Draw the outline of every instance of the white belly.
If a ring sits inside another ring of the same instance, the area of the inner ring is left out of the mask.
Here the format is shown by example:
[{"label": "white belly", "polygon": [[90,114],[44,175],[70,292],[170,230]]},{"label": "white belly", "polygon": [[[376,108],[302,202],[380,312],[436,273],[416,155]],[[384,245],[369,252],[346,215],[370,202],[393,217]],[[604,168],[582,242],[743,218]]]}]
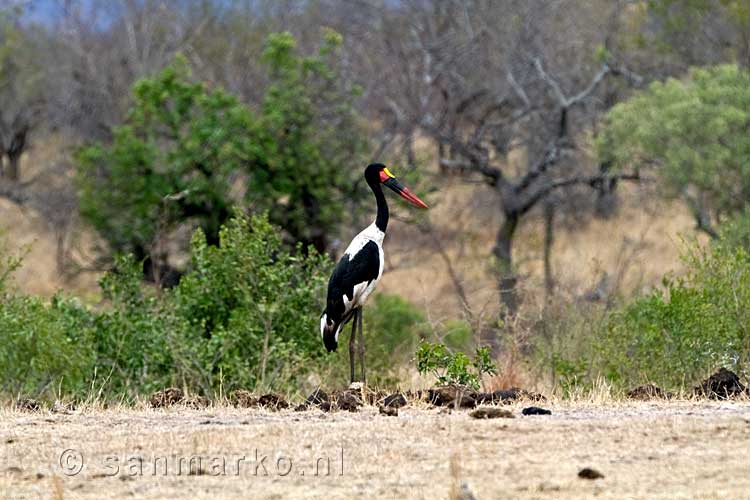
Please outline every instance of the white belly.
[{"label": "white belly", "polygon": [[384,267],[384,253],[381,245],[379,245],[379,268],[377,278],[369,282],[365,282],[355,285],[353,291],[353,297],[350,301],[347,296],[344,296],[344,300],[345,310],[347,313],[354,308],[363,306],[372,292],[373,292],[377,284],[383,273]]}]

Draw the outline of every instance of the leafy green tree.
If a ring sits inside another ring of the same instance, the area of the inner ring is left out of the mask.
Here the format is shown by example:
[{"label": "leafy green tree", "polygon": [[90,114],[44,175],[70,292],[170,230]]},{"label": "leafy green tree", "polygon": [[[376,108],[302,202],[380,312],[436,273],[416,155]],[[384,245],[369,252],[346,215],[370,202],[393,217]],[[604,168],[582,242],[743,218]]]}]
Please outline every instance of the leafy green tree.
[{"label": "leafy green tree", "polygon": [[739,214],[722,226],[720,234],[720,244],[730,248],[742,247],[750,252],[750,206],[747,206],[743,212]]},{"label": "leafy green tree", "polygon": [[177,376],[207,393],[223,385],[225,390],[262,386],[288,389],[309,371],[313,371],[327,359],[317,331],[319,316],[319,298],[325,286],[330,261],[312,251],[307,257],[285,251],[278,231],[263,217],[247,218],[238,214],[221,229],[219,247],[208,246],[203,232],[197,231],[191,243],[192,269],[167,297],[169,330],[175,332],[179,343],[172,343]]},{"label": "leafy green tree", "polygon": [[747,132],[750,126],[750,73],[733,65],[725,65],[707,68],[694,68],[685,80],[672,79],[652,84],[648,90],[614,107],[609,113],[607,129],[601,136],[598,146],[602,159],[620,166],[654,167],[663,181],[666,195],[685,199],[693,212],[698,228],[714,237],[718,236],[715,224],[724,222],[745,209],[750,199],[750,136]]},{"label": "leafy green tree", "polygon": [[347,211],[342,200],[353,191],[354,179],[360,177],[364,159],[365,143],[354,102],[360,91],[343,77],[336,69],[337,49],[343,41],[338,33],[326,29],[323,43],[316,55],[308,57],[297,56],[295,39],[288,33],[273,34],[268,38],[263,60],[269,69],[270,83],[261,106],[261,126],[264,139],[266,162],[251,170],[248,191],[250,204],[268,211],[271,221],[284,229],[290,240],[313,246],[320,252],[328,247],[328,235]]},{"label": "leafy green tree", "polygon": [[50,304],[37,296],[0,296],[0,377],[0,393],[15,395],[21,394],[30,395],[46,394],[83,395],[91,388],[91,378],[95,373],[95,353],[92,340],[93,336],[91,315],[77,300],[55,295]]},{"label": "leafy green tree", "polygon": [[248,109],[235,98],[220,90],[208,90],[204,85],[190,82],[190,72],[184,62],[178,61],[153,78],[139,81],[133,88],[134,103],[125,124],[115,130],[112,145],[95,144],[79,150],[77,176],[81,213],[109,243],[113,251],[120,253],[132,253],[138,261],[149,258],[151,263],[163,266],[166,255],[159,255],[162,238],[180,222],[197,223],[205,232],[211,243],[218,241],[219,226],[228,218],[231,201],[229,194],[236,174],[251,164],[262,161],[262,150],[257,139],[257,122]]},{"label": "leafy green tree", "polygon": [[209,244],[217,243],[221,224],[227,220],[231,204],[242,202],[257,212],[269,212],[271,221],[283,228],[286,242],[293,246],[297,241],[325,251],[329,234],[344,217],[343,196],[351,188],[353,176],[359,175],[364,142],[353,104],[358,89],[345,86],[334,68],[341,36],[327,31],[318,53],[311,57],[297,54],[294,38],[288,32],[269,36],[262,58],[268,70],[269,83],[257,112],[224,91],[193,82],[185,61],[180,59],[155,77],[141,80],[133,88],[134,103],[124,124],[115,130],[112,144],[97,143],[79,150],[77,178],[82,215],[105,237],[114,253],[132,253],[137,260],[146,260],[146,271],[159,281],[167,262],[166,239],[181,224],[198,225],[204,232]]}]

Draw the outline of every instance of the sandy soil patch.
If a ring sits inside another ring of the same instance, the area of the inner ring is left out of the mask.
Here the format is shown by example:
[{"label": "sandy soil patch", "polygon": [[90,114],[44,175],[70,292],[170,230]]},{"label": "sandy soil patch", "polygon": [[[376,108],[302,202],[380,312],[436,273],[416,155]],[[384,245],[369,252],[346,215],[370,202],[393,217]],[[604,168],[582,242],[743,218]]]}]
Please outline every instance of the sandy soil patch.
[{"label": "sandy soil patch", "polygon": [[[379,498],[448,498],[453,488],[462,484],[478,498],[746,498],[750,486],[750,402],[677,402],[596,405],[546,404],[552,416],[522,416],[523,404],[509,406],[516,418],[480,420],[470,418],[467,411],[451,412],[425,408],[403,408],[397,417],[380,416],[376,407],[366,407],[358,413],[283,410],[279,412],[230,408],[145,410],[80,410],[71,414],[35,413],[0,410],[0,487],[3,498],[195,498],[351,498],[353,494]],[[588,466],[605,476],[594,480],[577,477]]]}]

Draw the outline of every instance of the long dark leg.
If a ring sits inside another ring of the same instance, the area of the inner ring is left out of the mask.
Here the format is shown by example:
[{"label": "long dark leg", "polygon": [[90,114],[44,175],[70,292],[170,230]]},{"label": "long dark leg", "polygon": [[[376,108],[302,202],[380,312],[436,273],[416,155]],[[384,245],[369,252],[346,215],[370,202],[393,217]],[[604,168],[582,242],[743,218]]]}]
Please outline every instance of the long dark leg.
[{"label": "long dark leg", "polygon": [[355,363],[354,359],[355,355],[355,341],[357,325],[357,320],[358,308],[354,312],[354,317],[352,320],[352,327],[349,344],[350,373],[350,382],[354,382],[355,376]]},{"label": "long dark leg", "polygon": [[365,373],[365,361],[364,357],[365,353],[364,341],[363,328],[362,326],[363,322],[363,312],[361,306],[358,310],[357,316],[359,335],[358,342],[358,346],[359,360],[361,368],[362,376],[362,381],[364,384],[366,380]]}]

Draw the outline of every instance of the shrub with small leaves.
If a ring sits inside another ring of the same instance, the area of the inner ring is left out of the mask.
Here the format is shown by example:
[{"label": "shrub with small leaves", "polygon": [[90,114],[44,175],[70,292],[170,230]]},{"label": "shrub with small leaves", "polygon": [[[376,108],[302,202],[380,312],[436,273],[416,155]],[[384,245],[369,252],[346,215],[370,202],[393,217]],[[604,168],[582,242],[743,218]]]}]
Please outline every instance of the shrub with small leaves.
[{"label": "shrub with small leaves", "polygon": [[473,361],[463,352],[452,352],[442,343],[431,343],[426,341],[421,343],[415,354],[415,360],[420,374],[431,373],[437,380],[439,384],[468,386],[479,390],[482,376],[486,374],[491,375],[496,374],[496,366],[491,356],[489,347],[477,347]]},{"label": "shrub with small leaves", "polygon": [[685,257],[689,272],[681,279],[664,279],[664,291],[657,291],[636,300],[610,316],[607,327],[591,340],[595,350],[592,367],[594,371],[604,375],[611,381],[627,387],[650,381],[662,387],[677,388],[701,379],[717,368],[723,366],[746,376],[750,371],[750,254],[744,247],[730,247],[719,244],[708,248],[694,248]]}]

